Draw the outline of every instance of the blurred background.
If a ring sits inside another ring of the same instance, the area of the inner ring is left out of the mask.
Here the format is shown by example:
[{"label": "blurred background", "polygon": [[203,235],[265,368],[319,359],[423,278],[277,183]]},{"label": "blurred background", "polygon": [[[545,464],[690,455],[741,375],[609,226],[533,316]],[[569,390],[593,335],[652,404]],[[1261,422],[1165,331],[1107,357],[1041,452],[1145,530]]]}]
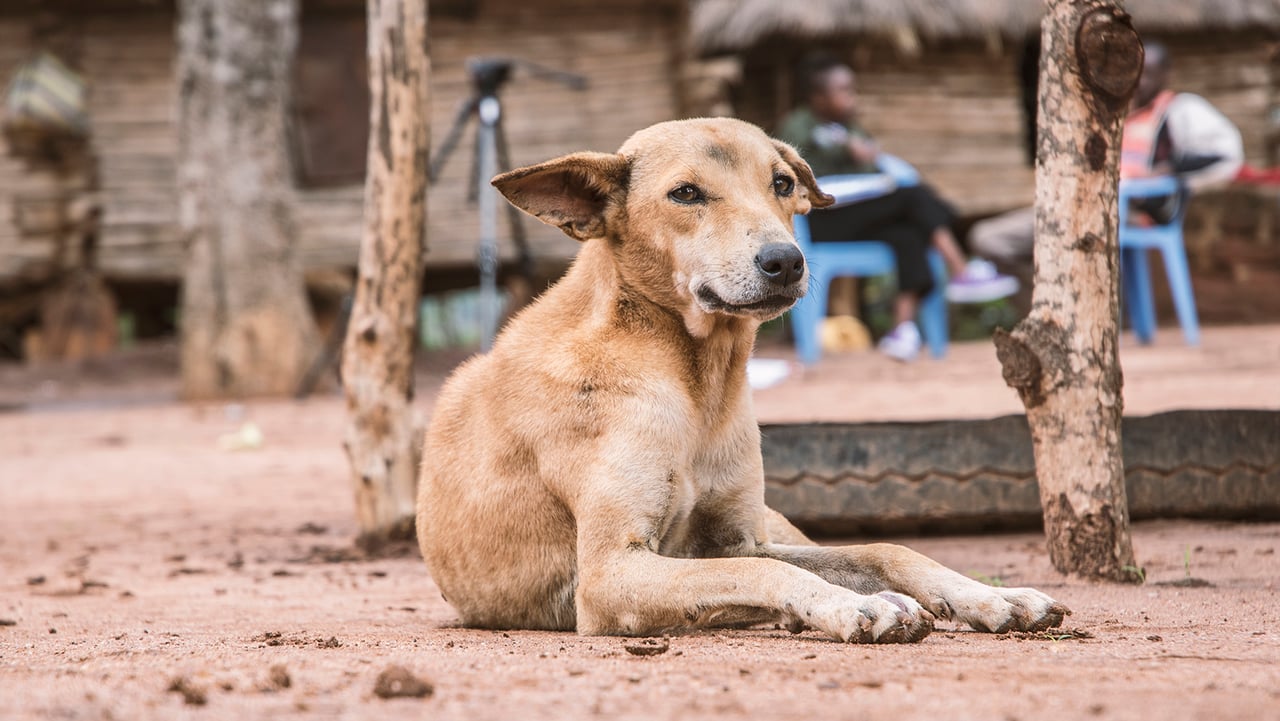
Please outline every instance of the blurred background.
[{"label": "blurred background", "polygon": [[[699,115],[734,115],[770,128],[803,99],[796,75],[798,61],[817,50],[833,53],[857,70],[860,120],[885,148],[911,161],[959,212],[956,233],[962,240],[972,222],[1031,203],[1039,3],[818,0],[802,3],[711,0],[435,0],[429,4],[433,153],[474,90],[467,59],[499,56],[582,76],[588,85],[579,90],[518,64],[501,90],[510,166],[519,166],[580,149],[613,150],[633,131],[660,120]],[[177,333],[184,246],[178,227],[176,160],[180,127],[175,4],[157,0],[9,0],[0,11],[0,84],[38,76],[62,101],[44,125],[6,120],[0,143],[0,363],[50,363],[143,346],[158,368],[171,367],[177,356],[164,349]],[[361,234],[368,113],[365,6],[360,0],[301,0],[286,126],[297,255],[322,337],[338,323],[352,282]],[[1280,3],[1243,0],[1233,2],[1133,0],[1127,4],[1140,31],[1165,41],[1176,60],[1171,87],[1202,95],[1238,125],[1249,166],[1274,167],[1280,135],[1280,60],[1276,50]],[[1280,322],[1280,245],[1276,241],[1277,185],[1239,183],[1194,198],[1186,221],[1188,250],[1202,320],[1209,325]],[[473,199],[473,132],[467,128],[430,189],[421,337],[427,349],[473,348],[478,340],[476,309],[478,212]],[[564,270],[578,246],[557,230],[531,221],[516,229],[505,211],[498,218],[502,288],[510,306],[518,305]],[[953,339],[981,338],[1016,321],[1025,298],[958,308],[951,316]],[[874,333],[884,332],[891,289],[872,279],[853,302]],[[68,349],[62,324],[91,323],[94,337]],[[1155,272],[1157,304],[1161,319],[1173,318],[1162,273]],[[765,333],[765,343],[790,343],[783,323]]]}]

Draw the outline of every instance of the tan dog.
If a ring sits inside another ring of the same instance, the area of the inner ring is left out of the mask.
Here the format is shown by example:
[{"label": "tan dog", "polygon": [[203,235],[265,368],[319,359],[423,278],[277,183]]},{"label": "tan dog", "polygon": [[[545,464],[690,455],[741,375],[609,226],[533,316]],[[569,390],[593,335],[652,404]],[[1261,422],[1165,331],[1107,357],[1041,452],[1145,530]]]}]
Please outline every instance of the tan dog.
[{"label": "tan dog", "polygon": [[1032,588],[991,588],[898,545],[818,547],[764,504],[760,437],[744,372],[759,324],[784,312],[806,291],[807,270],[791,231],[791,216],[833,202],[818,189],[810,169],[794,150],[741,120],[703,119],[658,124],[633,135],[616,154],[578,153],[500,175],[493,183],[517,206],[585,243],[568,275],[506,327],[491,352],[460,367],[443,388],[427,435],[418,501],[417,532],[434,580],[468,626],[573,630],[586,634],[651,634],[671,629],[777,621],[820,630],[841,641],[915,641],[930,633],[935,617],[953,618],[985,631],[1042,629],[1060,624],[1068,609]]}]

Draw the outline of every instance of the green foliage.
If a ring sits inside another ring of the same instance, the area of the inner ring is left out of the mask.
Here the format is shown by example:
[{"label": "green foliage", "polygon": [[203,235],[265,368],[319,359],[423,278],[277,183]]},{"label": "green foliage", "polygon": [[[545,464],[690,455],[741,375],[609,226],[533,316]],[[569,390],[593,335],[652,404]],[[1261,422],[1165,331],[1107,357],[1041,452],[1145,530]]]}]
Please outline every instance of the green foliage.
[{"label": "green foliage", "polygon": [[[953,341],[980,340],[990,338],[996,328],[1011,330],[1020,318],[1017,309],[1009,299],[1000,299],[984,303],[972,304],[954,304],[949,306],[951,337]],[[894,300],[897,293],[896,284],[891,276],[883,276],[862,279],[863,321],[875,337],[881,337],[892,329],[894,322]]]},{"label": "green foliage", "polygon": [[1141,582],[1145,583],[1145,569],[1141,567],[1129,565],[1125,565],[1120,569],[1136,576],[1137,576]]},{"label": "green foliage", "polygon": [[1010,331],[1019,319],[1017,310],[1009,299],[1000,299],[984,303],[955,305],[950,306],[952,338],[957,341],[986,339],[991,337],[997,327]]},{"label": "green foliage", "polygon": [[1004,587],[1007,585],[998,575],[987,575],[977,571],[967,571],[966,575],[980,582],[993,587]]}]

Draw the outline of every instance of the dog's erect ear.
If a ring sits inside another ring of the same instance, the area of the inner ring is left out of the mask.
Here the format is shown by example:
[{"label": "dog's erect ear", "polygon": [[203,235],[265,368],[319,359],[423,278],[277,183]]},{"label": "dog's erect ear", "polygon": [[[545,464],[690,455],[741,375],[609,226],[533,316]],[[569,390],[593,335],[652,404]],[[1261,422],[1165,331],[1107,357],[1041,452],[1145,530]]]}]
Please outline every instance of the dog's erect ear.
[{"label": "dog's erect ear", "polygon": [[628,181],[630,163],[620,154],[579,152],[495,176],[491,183],[514,205],[550,225],[558,227],[571,237],[581,241],[604,236],[606,231],[604,214],[609,200],[623,197]]},{"label": "dog's erect ear", "polygon": [[799,154],[790,144],[774,139],[774,145],[784,160],[797,175],[804,192],[803,197],[809,201],[813,208],[825,208],[836,202],[834,197],[821,191],[818,186],[816,179],[808,163],[801,158]]}]

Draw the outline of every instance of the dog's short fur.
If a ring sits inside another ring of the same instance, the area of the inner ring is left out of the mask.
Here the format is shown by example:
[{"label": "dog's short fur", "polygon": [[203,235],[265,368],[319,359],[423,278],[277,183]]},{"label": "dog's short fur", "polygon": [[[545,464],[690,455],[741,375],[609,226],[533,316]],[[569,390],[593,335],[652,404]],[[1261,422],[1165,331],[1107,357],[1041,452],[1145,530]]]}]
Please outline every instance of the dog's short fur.
[{"label": "dog's short fur", "polygon": [[442,390],[426,440],[416,527],[422,551],[437,585],[468,626],[574,630],[584,634],[650,634],[670,629],[779,621],[820,630],[841,641],[915,641],[930,633],[936,616],[990,631],[1042,629],[1060,624],[1068,609],[1032,588],[990,588],[896,544],[819,548],[764,504],[760,440],[744,369],[760,322],[778,316],[803,295],[808,278],[791,231],[792,215],[830,204],[797,152],[744,121],[703,119],[658,124],[633,135],[616,154],[577,153],[498,176],[493,182],[515,205],[585,243],[568,275],[509,323],[490,353],[460,366]]}]

